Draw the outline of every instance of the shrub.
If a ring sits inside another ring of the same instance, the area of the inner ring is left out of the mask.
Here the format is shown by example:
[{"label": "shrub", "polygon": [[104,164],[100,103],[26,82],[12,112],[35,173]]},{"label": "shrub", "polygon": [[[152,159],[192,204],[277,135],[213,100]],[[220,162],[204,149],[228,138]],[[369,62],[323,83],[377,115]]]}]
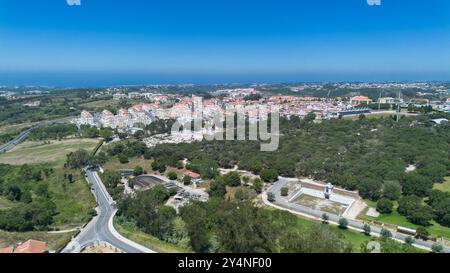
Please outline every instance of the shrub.
[{"label": "shrub", "polygon": [[173,171],[172,171],[168,173],[168,178],[171,180],[176,180],[178,177],[177,173]]},{"label": "shrub", "polygon": [[270,191],[267,195],[267,198],[269,202],[275,202],[276,198],[275,199],[275,194],[271,192]]},{"label": "shrub", "polygon": [[443,252],[443,246],[441,244],[437,243],[433,243],[432,247],[431,248],[433,253],[439,253]]},{"label": "shrub", "polygon": [[340,218],[338,222],[338,227],[342,229],[347,229],[348,227],[348,220],[344,218]]},{"label": "shrub", "polygon": [[366,235],[370,236],[371,230],[371,229],[370,225],[366,224],[364,224],[363,229],[363,233]]},{"label": "shrub", "polygon": [[321,217],[322,219],[322,223],[324,224],[328,224],[329,216],[325,213],[323,213]]},{"label": "shrub", "polygon": [[123,154],[120,154],[118,157],[119,161],[121,164],[125,164],[129,162],[129,160],[127,156]]},{"label": "shrub", "polygon": [[410,245],[414,244],[415,241],[413,237],[409,236],[408,235],[405,239],[405,243],[408,245]]},{"label": "shrub", "polygon": [[380,234],[382,237],[387,238],[391,238],[392,236],[392,234],[389,230],[382,228]]},{"label": "shrub", "polygon": [[288,196],[289,192],[289,189],[287,187],[283,187],[282,189],[281,187],[281,195],[284,196]]}]

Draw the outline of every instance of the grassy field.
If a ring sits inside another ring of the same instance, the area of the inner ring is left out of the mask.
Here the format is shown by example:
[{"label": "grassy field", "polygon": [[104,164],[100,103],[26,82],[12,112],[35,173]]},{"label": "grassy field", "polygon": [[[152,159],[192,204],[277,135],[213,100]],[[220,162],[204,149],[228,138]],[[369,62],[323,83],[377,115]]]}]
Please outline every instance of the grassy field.
[{"label": "grassy field", "polygon": [[108,107],[109,106],[114,105],[118,105],[120,101],[111,99],[109,100],[101,100],[80,104],[80,106],[89,110],[94,110],[101,111]]},{"label": "grassy field", "polygon": [[47,250],[57,250],[65,246],[69,242],[71,238],[76,232],[59,233],[59,234],[54,233],[42,232],[8,232],[0,231],[0,247],[6,247],[15,244],[21,243],[31,239],[47,242]]},{"label": "grassy field", "polygon": [[[340,229],[336,226],[332,225],[328,225],[329,228],[343,235],[346,241],[350,243],[351,243],[354,252],[360,252],[361,248],[361,244],[371,240],[371,237],[363,234],[363,233],[358,232],[348,229],[342,230],[344,229]],[[310,227],[315,223],[314,221],[305,219],[299,216],[298,217],[298,222],[301,226]]]},{"label": "grassy field", "polygon": [[434,184],[433,190],[434,189],[435,189],[445,192],[449,192],[450,194],[450,177],[446,177],[444,182],[442,183],[438,183]]},{"label": "grassy field", "polygon": [[114,220],[114,226],[119,233],[127,238],[145,246],[157,252],[164,253],[186,253],[191,252],[187,249],[184,249],[178,246],[164,242],[152,236],[137,229],[133,224],[129,223],[125,223],[121,224],[118,220]]},{"label": "grassy field", "polygon": [[34,124],[30,123],[20,123],[22,124],[17,124],[0,126],[0,135],[4,134],[19,133],[26,128],[30,127]]},{"label": "grassy field", "polygon": [[49,190],[54,194],[52,199],[56,206],[58,213],[54,218],[54,222],[53,227],[60,229],[69,229],[83,225],[89,218],[89,214],[96,205],[95,199],[90,190],[89,186],[84,179],[84,177],[78,172],[73,172],[75,182],[69,183],[63,179],[64,169],[56,169],[55,171],[56,175],[48,182]]},{"label": "grassy field", "polygon": [[68,139],[60,141],[52,141],[48,144],[46,144],[42,141],[27,141],[20,144],[10,151],[2,154],[0,154],[0,163],[15,165],[47,163],[57,166],[62,166],[66,159],[66,155],[71,152],[81,149],[92,150],[99,141],[95,139]]},{"label": "grassy field", "polygon": [[[395,207],[393,212],[389,214],[381,214],[377,217],[372,217],[365,215],[360,215],[360,218],[369,220],[373,220],[385,223],[409,228],[416,229],[418,226],[408,221],[406,217],[401,215],[397,211]],[[437,237],[443,237],[450,238],[450,228],[445,227],[439,224],[434,221],[430,221],[432,225],[427,228],[431,235]],[[376,202],[365,202],[371,207],[376,207]]]},{"label": "grassy field", "polygon": [[129,158],[129,162],[124,164],[120,163],[117,157],[118,156],[114,156],[109,159],[108,162],[103,165],[104,170],[105,169],[113,170],[124,169],[133,169],[137,166],[141,166],[147,173],[152,173],[151,164],[154,160],[147,160],[142,157],[137,157]]}]

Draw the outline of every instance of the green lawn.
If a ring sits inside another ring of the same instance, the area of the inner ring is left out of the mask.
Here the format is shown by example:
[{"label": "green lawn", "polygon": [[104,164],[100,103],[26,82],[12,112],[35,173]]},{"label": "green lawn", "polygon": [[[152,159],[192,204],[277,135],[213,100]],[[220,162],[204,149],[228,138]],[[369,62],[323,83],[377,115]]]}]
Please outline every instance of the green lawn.
[{"label": "green lawn", "polygon": [[[328,225],[329,228],[343,235],[346,241],[350,243],[351,243],[354,252],[360,252],[361,244],[371,240],[371,237],[359,232],[349,229],[344,229],[346,230],[341,229],[334,225]],[[311,227],[315,221],[302,218],[302,217],[298,216],[298,221],[299,225],[306,227]]]},{"label": "green lawn", "polygon": [[0,126],[0,135],[5,134],[18,134],[26,128],[30,127],[34,124],[30,123],[23,123],[19,124],[7,125]]},{"label": "green lawn", "polygon": [[[415,229],[419,226],[409,222],[406,217],[399,214],[395,208],[392,213],[388,214],[381,214],[377,218],[366,216],[368,215],[363,215],[362,218],[379,221],[379,222],[383,222],[389,224]],[[437,237],[443,237],[450,238],[450,228],[445,227],[439,224],[434,221],[430,221],[432,225],[427,228],[431,235]]]},{"label": "green lawn", "polygon": [[119,233],[125,237],[160,253],[187,253],[192,251],[179,247],[179,246],[164,242],[151,235],[150,235],[139,230],[137,228],[134,224],[130,223],[120,223],[116,218],[114,221],[114,226]]},{"label": "green lawn", "polygon": [[0,154],[0,163],[15,165],[49,163],[55,166],[62,166],[66,159],[66,155],[71,152],[81,149],[83,149],[91,151],[97,144],[99,140],[93,139],[67,139],[61,141],[51,140],[49,144],[42,141],[27,141],[20,144],[10,151],[2,154]]},{"label": "green lawn", "polygon": [[438,183],[434,184],[433,189],[436,189],[445,192],[449,192],[450,194],[450,175],[449,177],[445,177],[445,181],[442,183]]}]

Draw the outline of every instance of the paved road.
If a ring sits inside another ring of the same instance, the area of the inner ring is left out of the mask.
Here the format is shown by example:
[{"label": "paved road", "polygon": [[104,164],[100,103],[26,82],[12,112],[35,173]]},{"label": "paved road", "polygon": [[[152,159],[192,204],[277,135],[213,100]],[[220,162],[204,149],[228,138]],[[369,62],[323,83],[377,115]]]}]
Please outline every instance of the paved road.
[{"label": "paved road", "polygon": [[154,253],[155,251],[151,250],[128,239],[120,235],[113,227],[113,219],[117,210],[116,210],[114,201],[107,191],[96,171],[88,169],[86,171],[86,179],[91,186],[98,204],[99,213],[69,244],[62,252],[65,253],[74,253],[78,252],[89,245],[96,242],[106,242],[128,253]]},{"label": "paved road", "polygon": [[51,124],[62,123],[66,123],[70,121],[74,117],[64,117],[66,118],[61,118],[53,120],[43,121],[38,123],[32,127],[23,131],[17,136],[12,140],[7,143],[0,145],[0,153],[6,152],[9,151],[26,139],[31,133],[34,128],[41,126]]},{"label": "paved road", "polygon": [[[288,180],[282,178],[278,178],[280,179],[267,190],[275,195],[277,200],[273,203],[267,201],[267,196],[263,196],[263,201],[268,205],[283,209],[286,209],[294,213],[301,214],[306,216],[312,218],[320,220],[322,216],[325,212],[304,206],[294,203],[290,203],[286,200],[280,196],[280,191],[282,187],[286,186]],[[347,219],[349,227],[357,230],[362,231],[363,227],[365,223],[360,221],[355,220]],[[430,250],[433,242],[425,241],[416,239],[414,245],[420,248],[426,249]],[[333,224],[337,224],[340,218],[340,216],[334,214],[326,213],[329,217],[329,222]],[[403,242],[408,235],[406,235],[396,232],[392,232],[393,237],[399,241]],[[380,236],[381,228],[376,226],[371,226],[371,232]],[[450,247],[444,247],[444,252],[450,253]]]},{"label": "paved road", "polygon": [[1,145],[0,146],[0,153],[6,152],[12,149],[13,148],[28,137],[31,133],[33,129],[34,128],[30,128],[22,132],[12,140],[5,144]]}]

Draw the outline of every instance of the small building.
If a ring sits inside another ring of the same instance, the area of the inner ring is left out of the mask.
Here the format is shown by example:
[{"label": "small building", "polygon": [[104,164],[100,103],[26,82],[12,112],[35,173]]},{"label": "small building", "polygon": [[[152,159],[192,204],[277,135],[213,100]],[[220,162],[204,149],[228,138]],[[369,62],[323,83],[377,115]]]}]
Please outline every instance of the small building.
[{"label": "small building", "polygon": [[191,171],[187,171],[184,175],[184,176],[188,176],[191,177],[191,181],[194,183],[200,182],[201,180],[201,175],[197,173]]},{"label": "small building", "polygon": [[13,252],[18,253],[45,253],[46,249],[46,243],[44,242],[30,239],[24,243],[16,247],[15,251]]},{"label": "small building", "polygon": [[355,96],[350,99],[350,104],[352,105],[369,104],[373,101],[369,98],[365,96]]},{"label": "small building", "polygon": [[383,98],[379,98],[378,101],[379,103],[384,104],[395,104],[397,100],[395,98],[389,97],[381,97]]}]

